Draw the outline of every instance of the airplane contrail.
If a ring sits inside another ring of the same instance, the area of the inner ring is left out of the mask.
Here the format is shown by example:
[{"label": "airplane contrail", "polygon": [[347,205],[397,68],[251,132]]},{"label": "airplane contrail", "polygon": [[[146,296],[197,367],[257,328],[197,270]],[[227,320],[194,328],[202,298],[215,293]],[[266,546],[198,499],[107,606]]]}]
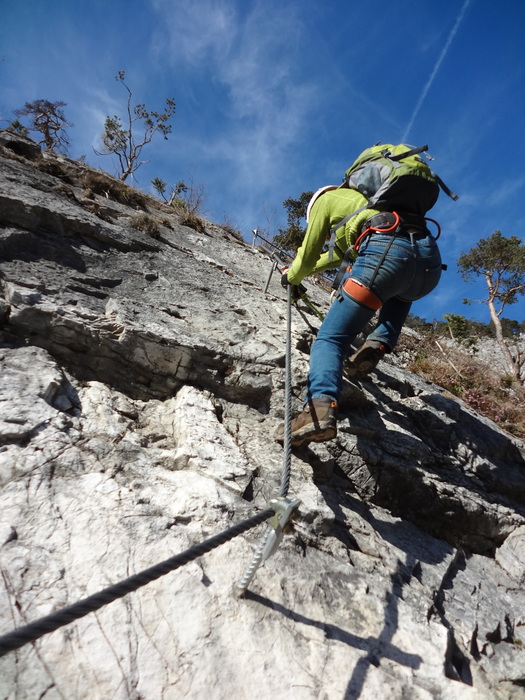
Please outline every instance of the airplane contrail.
[{"label": "airplane contrail", "polygon": [[430,76],[423,89],[403,135],[401,140],[405,142],[416,118],[442,63],[459,28],[471,0],[465,0],[460,12],[437,61]]}]

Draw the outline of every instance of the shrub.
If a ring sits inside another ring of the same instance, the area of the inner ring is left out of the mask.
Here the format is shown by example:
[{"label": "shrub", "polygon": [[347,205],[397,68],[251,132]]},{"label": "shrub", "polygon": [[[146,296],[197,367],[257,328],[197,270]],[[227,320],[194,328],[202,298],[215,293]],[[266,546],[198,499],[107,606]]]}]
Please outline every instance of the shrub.
[{"label": "shrub", "polygon": [[174,197],[171,202],[171,206],[175,209],[176,213],[181,214],[186,214],[189,210],[187,203],[185,200],[179,197]]},{"label": "shrub", "polygon": [[192,178],[188,187],[182,180],[172,189],[172,193],[168,202],[178,213],[183,212],[188,212],[195,215],[201,215],[203,210],[206,197],[203,185],[196,185]]},{"label": "shrub", "polygon": [[186,226],[195,230],[201,233],[205,233],[206,231],[205,224],[203,220],[194,213],[190,211],[181,212],[179,219],[180,225]]},{"label": "shrub", "polygon": [[132,206],[138,209],[146,210],[146,198],[143,193],[125,184],[121,181],[115,179],[100,171],[89,170],[84,174],[82,183],[86,191],[86,196],[89,197],[89,193],[97,194],[108,198],[128,206]]},{"label": "shrub", "polygon": [[131,226],[145,233],[153,238],[159,238],[161,234],[160,228],[161,224],[160,220],[145,213],[139,213],[132,218],[131,222]]}]

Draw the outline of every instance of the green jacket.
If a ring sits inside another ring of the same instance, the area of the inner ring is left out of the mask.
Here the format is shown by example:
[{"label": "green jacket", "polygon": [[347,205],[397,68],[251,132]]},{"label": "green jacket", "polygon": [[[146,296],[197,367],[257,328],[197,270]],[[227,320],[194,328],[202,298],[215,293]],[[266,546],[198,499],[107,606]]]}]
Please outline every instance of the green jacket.
[{"label": "green jacket", "polygon": [[344,254],[348,248],[354,244],[360,233],[363,223],[379,211],[374,209],[367,209],[358,214],[337,230],[336,245],[333,252],[333,259],[329,261],[329,252],[323,253],[323,248],[330,236],[331,227],[343,220],[349,213],[367,205],[367,199],[358,191],[345,188],[340,188],[323,192],[311,207],[308,226],[301,246],[298,250],[295,258],[287,273],[290,284],[299,285],[304,277],[332,268],[336,268],[340,266]]}]

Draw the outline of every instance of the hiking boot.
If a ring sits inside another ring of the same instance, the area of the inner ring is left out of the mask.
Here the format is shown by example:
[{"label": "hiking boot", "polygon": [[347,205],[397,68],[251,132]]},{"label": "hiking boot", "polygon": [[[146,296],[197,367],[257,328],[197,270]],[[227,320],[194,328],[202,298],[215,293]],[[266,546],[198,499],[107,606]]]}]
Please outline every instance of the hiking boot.
[{"label": "hiking boot", "polygon": [[388,351],[387,345],[381,341],[371,340],[367,340],[348,360],[345,366],[347,376],[358,379],[368,374],[373,370]]},{"label": "hiking boot", "polygon": [[[331,399],[326,397],[313,399],[308,402],[303,410],[291,423],[291,445],[297,446],[314,441],[319,442],[330,440],[336,437],[337,433],[337,403]],[[284,424],[281,424],[277,429],[275,436],[275,440],[279,442],[284,442]]]}]

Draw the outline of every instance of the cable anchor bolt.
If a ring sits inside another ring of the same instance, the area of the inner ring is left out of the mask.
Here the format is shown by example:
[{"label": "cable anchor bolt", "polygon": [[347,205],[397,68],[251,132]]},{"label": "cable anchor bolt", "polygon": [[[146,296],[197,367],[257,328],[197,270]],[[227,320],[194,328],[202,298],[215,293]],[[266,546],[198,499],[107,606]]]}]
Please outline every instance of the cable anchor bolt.
[{"label": "cable anchor bolt", "polygon": [[301,502],[299,499],[291,500],[285,497],[277,497],[269,502],[268,506],[274,510],[274,515],[269,518],[267,522],[273,527],[273,530],[269,530],[262,552],[262,561],[265,561],[275,553],[284,535],[289,532],[291,528],[290,521]]}]

